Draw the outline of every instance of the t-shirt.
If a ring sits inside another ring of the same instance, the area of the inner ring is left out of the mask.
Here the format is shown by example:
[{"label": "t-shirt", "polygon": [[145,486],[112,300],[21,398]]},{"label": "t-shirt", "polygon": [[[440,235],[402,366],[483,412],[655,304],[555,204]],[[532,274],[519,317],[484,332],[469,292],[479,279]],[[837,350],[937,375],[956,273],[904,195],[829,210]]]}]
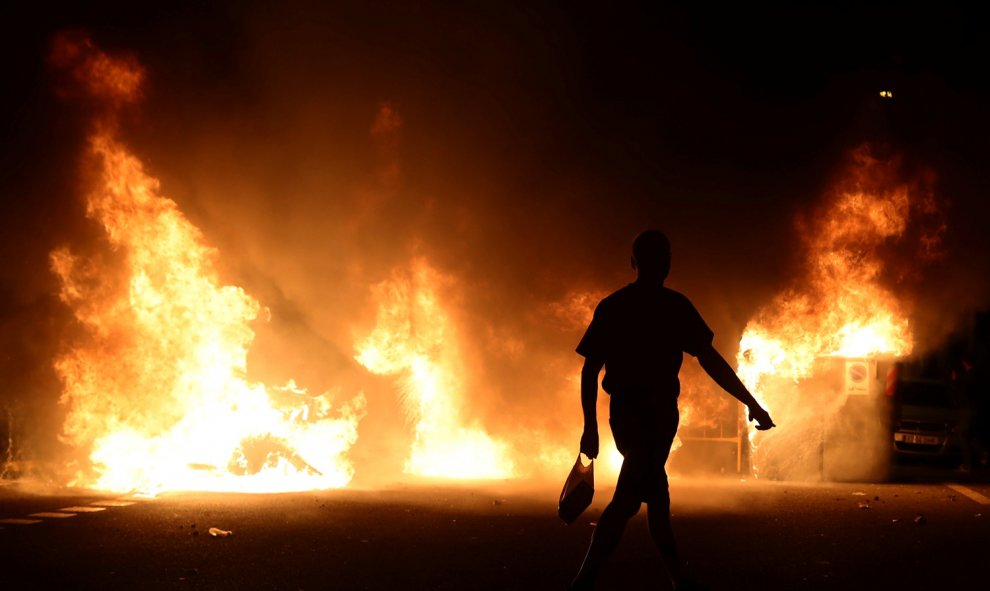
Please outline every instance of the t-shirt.
[{"label": "t-shirt", "polygon": [[610,395],[629,390],[657,392],[664,396],[669,395],[675,400],[679,393],[678,373],[683,359],[683,351],[696,356],[712,342],[713,334],[691,302],[684,295],[665,287],[636,282],[622,288],[603,299],[597,306],[592,320],[576,349],[585,358],[604,362],[605,370],[602,386]]}]

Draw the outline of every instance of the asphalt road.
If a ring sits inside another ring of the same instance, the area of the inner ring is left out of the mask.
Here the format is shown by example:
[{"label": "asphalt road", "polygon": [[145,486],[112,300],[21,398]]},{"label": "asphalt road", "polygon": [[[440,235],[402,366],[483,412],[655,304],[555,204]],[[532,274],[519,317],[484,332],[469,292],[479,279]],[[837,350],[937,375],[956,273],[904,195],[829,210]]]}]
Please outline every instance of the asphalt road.
[{"label": "asphalt road", "polygon": [[[566,526],[555,517],[556,487],[529,483],[405,484],[382,490],[344,490],[270,495],[174,493],[148,500],[76,490],[39,491],[26,481],[0,484],[0,589],[91,589],[440,590],[563,590],[579,564],[594,523],[612,491],[601,487],[592,506],[575,525]],[[674,524],[689,574],[712,589],[914,589],[985,588],[990,584],[990,477],[943,471],[904,472],[899,482],[880,484],[766,482],[731,478],[672,480]],[[659,564],[648,537],[644,511],[634,519],[598,589],[664,589]],[[213,526],[234,532],[230,537],[212,537],[207,531]]]}]

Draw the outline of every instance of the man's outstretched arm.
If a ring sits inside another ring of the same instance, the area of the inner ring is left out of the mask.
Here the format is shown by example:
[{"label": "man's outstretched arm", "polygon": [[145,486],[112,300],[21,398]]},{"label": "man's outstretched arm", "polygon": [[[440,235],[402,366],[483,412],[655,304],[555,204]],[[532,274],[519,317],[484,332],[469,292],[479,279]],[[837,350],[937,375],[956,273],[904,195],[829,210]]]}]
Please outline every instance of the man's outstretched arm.
[{"label": "man's outstretched arm", "polygon": [[748,407],[749,411],[749,419],[757,421],[757,430],[766,430],[775,426],[768,412],[762,408],[738,377],[735,372],[724,358],[710,343],[706,348],[699,352],[697,359],[702,367],[714,381],[728,393]]},{"label": "man's outstretched arm", "polygon": [[580,443],[580,451],[590,458],[596,458],[599,452],[599,441],[597,417],[598,377],[604,363],[590,359],[586,359],[581,371],[581,399],[584,422],[584,428]]}]

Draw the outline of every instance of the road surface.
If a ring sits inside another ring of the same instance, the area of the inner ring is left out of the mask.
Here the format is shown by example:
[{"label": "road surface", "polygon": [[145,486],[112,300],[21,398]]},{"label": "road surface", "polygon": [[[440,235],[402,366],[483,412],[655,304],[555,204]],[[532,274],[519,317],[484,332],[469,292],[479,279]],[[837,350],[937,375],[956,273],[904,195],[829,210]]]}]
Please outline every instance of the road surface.
[{"label": "road surface", "polygon": [[[579,564],[595,521],[612,491],[602,486],[591,508],[574,525],[566,526],[555,517],[557,487],[529,483],[403,484],[380,490],[345,490],[263,495],[172,493],[148,500],[82,490],[41,490],[27,481],[0,484],[0,555],[2,562],[2,589],[94,589],[425,590],[563,590]],[[674,525],[689,574],[712,589],[898,589],[986,588],[990,583],[990,478],[943,470],[884,484],[766,482],[733,478],[672,480]],[[633,520],[599,590],[663,589],[659,563],[649,541],[644,511]],[[234,532],[231,537],[213,537],[207,532],[211,526]]]}]

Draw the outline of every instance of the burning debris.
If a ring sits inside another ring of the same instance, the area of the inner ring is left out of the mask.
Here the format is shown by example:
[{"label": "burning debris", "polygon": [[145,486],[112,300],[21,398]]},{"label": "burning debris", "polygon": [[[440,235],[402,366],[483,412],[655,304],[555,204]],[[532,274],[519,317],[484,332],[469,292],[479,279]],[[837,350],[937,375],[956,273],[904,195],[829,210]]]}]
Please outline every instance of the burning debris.
[{"label": "burning debris", "polygon": [[215,269],[216,252],[170,199],[160,193],[159,184],[120,140],[115,119],[119,109],[138,98],[144,73],[134,59],[113,57],[98,50],[88,39],[64,34],[56,40],[52,59],[91,99],[101,102],[105,111],[94,122],[85,166],[94,173],[86,200],[86,213],[106,234],[102,248],[85,254],[62,247],[51,253],[51,266],[61,282],[60,299],[71,307],[84,332],[54,363],[64,386],[61,402],[68,407],[63,440],[89,453],[89,465],[78,465],[73,484],[115,491],[140,490],[154,492],[177,489],[267,491],[346,486],[354,471],[345,455],[357,436],[357,424],[365,411],[361,394],[331,412],[332,393],[314,396],[291,383],[278,389],[246,379],[246,357],[255,334],[249,325],[263,312],[258,302],[239,287],[222,285]]},{"label": "burning debris", "polygon": [[[893,259],[893,246],[914,248],[909,261],[900,264],[916,268],[939,256],[938,246],[944,229],[933,193],[924,181],[909,183],[899,179],[899,161],[879,159],[867,144],[855,151],[847,177],[834,188],[819,216],[801,225],[807,258],[803,277],[757,314],[742,334],[738,361],[740,376],[758,399],[781,420],[782,427],[768,433],[752,433],[753,467],[758,475],[788,478],[818,478],[827,473],[829,460],[856,471],[885,465],[888,443],[884,413],[874,385],[879,379],[876,359],[909,355],[914,345],[906,300],[887,286],[891,277],[904,278]],[[830,438],[832,451],[843,451],[828,458],[826,440]]]}]

